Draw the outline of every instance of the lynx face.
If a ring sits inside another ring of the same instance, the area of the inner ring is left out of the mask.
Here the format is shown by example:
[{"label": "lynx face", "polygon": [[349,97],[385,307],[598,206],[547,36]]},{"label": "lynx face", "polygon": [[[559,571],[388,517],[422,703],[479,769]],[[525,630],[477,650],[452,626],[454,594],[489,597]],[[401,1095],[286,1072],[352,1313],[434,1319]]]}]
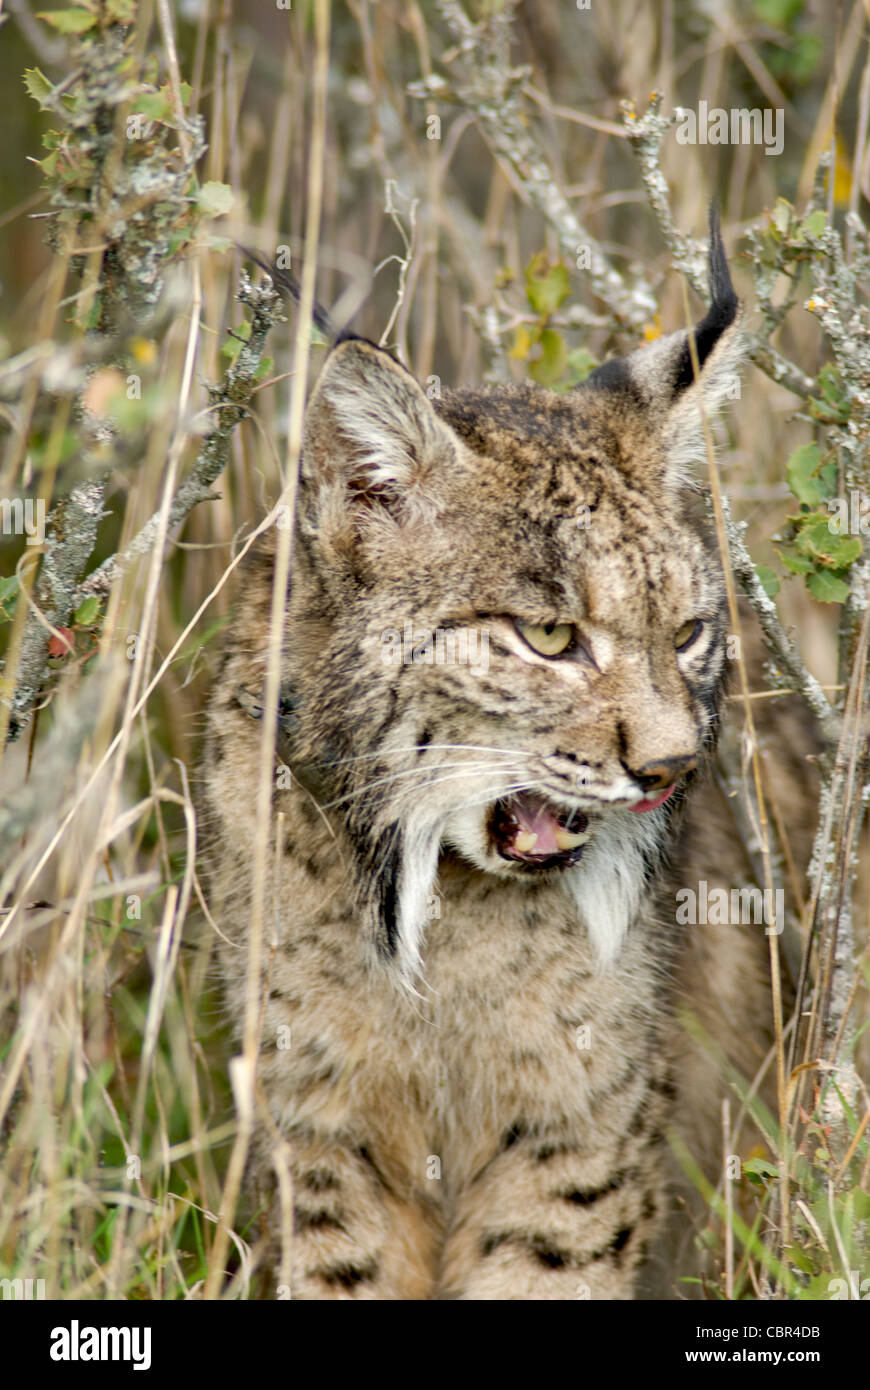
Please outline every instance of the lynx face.
[{"label": "lynx face", "polygon": [[456,855],[487,873],[531,881],[557,876],[576,903],[602,958],[613,958],[660,857],[669,818],[715,729],[723,677],[724,589],[718,558],[703,523],[694,519],[686,466],[703,455],[700,406],[712,409],[727,386],[737,353],[735,300],[717,234],[711,249],[712,310],[694,332],[700,375],[695,379],[687,334],[680,332],[603,367],[568,395],[521,387],[450,393],[434,403],[390,356],[364,340],[346,338],[331,352],[309,407],[299,502],[299,536],[287,644],[287,758],[345,823],[373,938],[408,978],[418,969],[426,909],[443,855]]}]

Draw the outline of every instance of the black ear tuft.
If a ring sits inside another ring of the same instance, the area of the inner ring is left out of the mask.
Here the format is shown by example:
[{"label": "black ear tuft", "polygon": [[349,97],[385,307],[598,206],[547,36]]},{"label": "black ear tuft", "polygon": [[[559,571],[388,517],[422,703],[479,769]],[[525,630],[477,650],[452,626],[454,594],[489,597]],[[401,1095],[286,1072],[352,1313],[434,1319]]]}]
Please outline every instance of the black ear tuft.
[{"label": "black ear tuft", "polygon": [[[592,388],[616,394],[620,404],[635,406],[640,417],[646,414],[652,435],[660,434],[664,486],[673,492],[692,484],[693,470],[707,456],[703,412],[712,415],[726,398],[732,398],[744,349],[741,328],[741,310],[730,276],[721,235],[717,207],[710,208],[710,234],[708,264],[711,304],[704,317],[692,328],[678,330],[649,342],[626,357],[605,364],[576,389]],[[693,357],[697,353],[697,381]]]},{"label": "black ear tuft", "polygon": [[731,279],[721,234],[718,206],[712,201],[709,213],[710,239],[708,257],[708,276],[712,302],[705,316],[689,331],[679,331],[636,350],[628,358],[616,357],[597,367],[577,389],[596,388],[642,401],[644,396],[665,394],[670,404],[693,384],[695,376],[690,343],[694,337],[700,373],[716,346],[738,318],[739,304]]},{"label": "black ear tuft", "polygon": [[721,234],[719,208],[714,199],[709,207],[709,221],[710,243],[708,259],[708,275],[713,305],[729,311],[728,324],[732,322],[738,308],[738,300],[733,287]]},{"label": "black ear tuft", "polygon": [[[702,369],[707,358],[727,328],[731,326],[737,315],[739,304],[731,279],[721,235],[718,207],[715,202],[711,202],[709,214],[710,241],[708,257],[708,276],[711,294],[711,303],[706,315],[691,331],[695,341],[699,368]],[[695,378],[688,334],[685,345],[676,362],[672,388],[675,394],[689,387]]]},{"label": "black ear tuft", "polygon": [[[267,273],[278,290],[290,296],[298,306],[301,299],[301,286],[297,277],[289,270],[267,260],[256,251],[239,243],[235,244],[252,261]],[[327,310],[315,299],[312,309],[312,319],[319,330],[332,342],[338,335],[336,327]]]}]

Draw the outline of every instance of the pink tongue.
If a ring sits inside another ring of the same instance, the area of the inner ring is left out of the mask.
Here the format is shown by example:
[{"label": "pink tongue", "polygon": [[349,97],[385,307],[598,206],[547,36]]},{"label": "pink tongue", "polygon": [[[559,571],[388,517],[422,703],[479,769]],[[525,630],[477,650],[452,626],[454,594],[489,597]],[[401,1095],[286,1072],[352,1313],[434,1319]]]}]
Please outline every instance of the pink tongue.
[{"label": "pink tongue", "polygon": [[539,837],[531,853],[536,855],[555,854],[560,852],[555,839],[555,831],[561,827],[552,812],[546,805],[524,798],[513,805],[512,810],[520,831],[527,831]]},{"label": "pink tongue", "polygon": [[675,784],[667,788],[654,799],[645,799],[641,800],[629,808],[632,812],[639,813],[650,811],[655,809],[664,803],[672,794],[675,789]]}]

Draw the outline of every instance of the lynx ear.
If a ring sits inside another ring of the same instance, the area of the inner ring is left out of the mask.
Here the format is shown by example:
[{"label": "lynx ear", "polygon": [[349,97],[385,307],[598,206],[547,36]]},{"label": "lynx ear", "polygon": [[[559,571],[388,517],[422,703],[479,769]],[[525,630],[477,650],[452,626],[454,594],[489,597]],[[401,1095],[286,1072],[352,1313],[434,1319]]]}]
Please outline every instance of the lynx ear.
[{"label": "lynx ear", "polygon": [[[705,458],[701,403],[707,415],[713,415],[725,397],[736,394],[737,372],[743,353],[740,326],[740,305],[733,288],[720,231],[718,212],[711,206],[708,272],[712,303],[703,319],[691,330],[672,333],[630,354],[627,358],[609,362],[590,375],[587,385],[627,389],[633,392],[662,429],[666,469],[665,484],[673,486],[685,485],[690,479],[693,465]],[[692,349],[692,339],[697,357],[697,378]]]},{"label": "lynx ear", "polygon": [[307,410],[301,482],[319,512],[325,507],[346,511],[353,504],[385,510],[397,520],[434,515],[443,507],[449,495],[449,474],[458,457],[458,441],[448,426],[439,418],[415,378],[389,354],[365,339],[350,337],[339,341],[326,361]]}]

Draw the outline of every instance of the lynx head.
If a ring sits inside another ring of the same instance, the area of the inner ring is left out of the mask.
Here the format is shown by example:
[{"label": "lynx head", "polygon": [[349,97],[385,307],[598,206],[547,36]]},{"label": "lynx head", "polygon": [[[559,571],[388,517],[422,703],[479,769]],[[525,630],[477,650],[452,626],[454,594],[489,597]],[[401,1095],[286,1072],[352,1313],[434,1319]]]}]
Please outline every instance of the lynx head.
[{"label": "lynx head", "polygon": [[454,391],[433,402],[393,357],[363,339],[340,340],[327,359],[308,409],[298,509],[298,532],[288,637],[289,679],[297,713],[291,760],[311,775],[349,837],[375,940],[409,980],[420,965],[420,945],[441,855],[456,855],[479,871],[534,886],[559,880],[573,897],[603,963],[614,958],[667,838],[667,825],[700,758],[715,737],[724,666],[725,598],[718,556],[699,507],[691,466],[705,457],[701,411],[713,412],[732,380],[739,356],[738,306],[715,221],[709,255],[712,304],[702,322],[607,363],[568,394],[527,386]]}]

